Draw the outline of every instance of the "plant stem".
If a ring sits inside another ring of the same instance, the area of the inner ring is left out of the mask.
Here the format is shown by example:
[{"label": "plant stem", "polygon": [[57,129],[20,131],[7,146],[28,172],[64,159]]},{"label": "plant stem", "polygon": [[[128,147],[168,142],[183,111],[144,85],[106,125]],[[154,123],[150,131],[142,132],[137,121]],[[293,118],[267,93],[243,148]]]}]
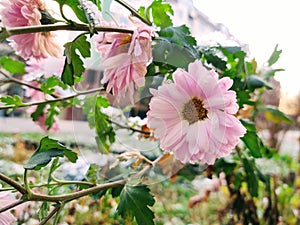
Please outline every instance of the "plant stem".
[{"label": "plant stem", "polygon": [[[55,102],[64,101],[77,97],[81,95],[85,95],[96,92],[99,92],[103,90],[102,86],[101,88],[97,88],[85,91],[82,91],[77,93],[73,95],[68,96],[59,98],[51,99],[43,101],[36,102],[24,103],[21,105],[17,107],[19,108],[27,107],[31,106],[45,104],[49,104]],[[5,106],[0,106],[0,110],[4,109],[8,109],[15,108],[15,105],[3,105]]]},{"label": "plant stem", "polygon": [[[60,30],[79,31],[84,31],[89,32],[90,30],[89,26],[85,24],[82,24],[73,23],[69,24],[64,24],[60,25],[54,24],[47,25],[29,26],[6,28],[6,32],[8,36],[16,35],[21,34],[35,33],[42,32],[56,31]],[[99,26],[95,26],[95,31],[111,32],[128,33],[133,33],[133,30],[122,28],[115,27]]]},{"label": "plant stem", "polygon": [[92,187],[96,185],[89,182],[79,181],[67,181],[58,179],[52,176],[52,178],[56,183],[58,185],[69,185],[67,184],[73,185],[71,184],[76,185],[86,185]]},{"label": "plant stem", "polygon": [[33,201],[40,201],[55,202],[68,201],[76,199],[93,193],[101,190],[115,187],[120,186],[125,184],[127,182],[124,179],[104,184],[99,184],[93,187],[79,191],[74,193],[56,196],[52,196],[39,194],[32,192],[28,200]]},{"label": "plant stem", "polygon": [[25,188],[15,181],[5,175],[1,173],[0,174],[0,180],[4,181],[4,182],[13,187],[22,194],[26,194],[27,192]]},{"label": "plant stem", "polygon": [[61,206],[60,205],[56,205],[54,209],[39,223],[39,225],[43,225],[47,223],[49,220],[50,219],[61,209]]},{"label": "plant stem", "polygon": [[107,121],[113,124],[114,124],[122,129],[126,129],[130,130],[134,132],[138,132],[144,134],[149,135],[152,133],[150,132],[149,132],[137,129],[127,126],[123,125],[109,119],[107,119]]},{"label": "plant stem", "polygon": [[114,0],[129,10],[132,14],[134,16],[138,18],[143,22],[150,26],[153,24],[151,22],[147,20],[138,13],[138,11],[137,11],[131,6],[122,0]]},{"label": "plant stem", "polygon": [[4,212],[17,206],[26,202],[26,201],[23,200],[19,200],[5,207],[0,209],[0,213]]},{"label": "plant stem", "polygon": [[[13,82],[21,85],[26,86],[33,89],[38,91],[43,92],[39,87],[34,86],[27,82],[22,81],[11,76],[7,74],[0,70],[0,72],[3,76],[7,78],[9,82]],[[52,97],[57,98],[60,96],[54,95],[56,94],[51,94]]]}]

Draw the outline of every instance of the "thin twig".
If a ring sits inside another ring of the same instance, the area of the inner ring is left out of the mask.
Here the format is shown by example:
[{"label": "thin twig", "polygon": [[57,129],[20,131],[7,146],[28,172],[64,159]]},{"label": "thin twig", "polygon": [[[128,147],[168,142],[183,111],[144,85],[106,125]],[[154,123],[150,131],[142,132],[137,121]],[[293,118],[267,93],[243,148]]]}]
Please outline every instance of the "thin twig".
[{"label": "thin twig", "polygon": [[100,184],[97,185],[93,187],[76,192],[69,194],[55,196],[51,196],[47,195],[39,194],[32,192],[30,196],[29,195],[27,200],[32,201],[39,201],[56,202],[69,201],[75,199],[80,198],[87,195],[94,193],[101,190],[115,187],[123,185],[126,183],[126,180],[122,179],[123,180],[120,180],[108,183]]},{"label": "thin twig", "polygon": [[133,127],[126,126],[118,123],[109,119],[106,120],[111,123],[116,125],[117,126],[122,129],[126,129],[130,130],[134,132],[142,133],[143,134],[149,135],[152,133],[150,132],[149,132],[133,128]]},{"label": "thin twig", "polygon": [[122,0],[114,0],[129,10],[132,14],[134,16],[138,18],[143,22],[150,26],[152,25],[152,23],[140,15],[137,10],[136,10],[131,6]]},{"label": "thin twig", "polygon": [[[9,80],[8,81],[8,82],[12,82],[16,83],[20,85],[26,86],[30,88],[38,91],[43,92],[40,88],[30,84],[30,83],[22,81],[11,76],[7,74],[0,70],[0,73]],[[51,94],[52,97],[56,98],[60,97],[55,94]]]},{"label": "thin twig", "polygon": [[[73,95],[68,96],[59,98],[51,99],[43,101],[35,102],[23,103],[23,104],[18,106],[18,108],[28,107],[38,105],[44,104],[48,104],[56,102],[62,102],[70,99],[75,98],[81,95],[85,95],[90,94],[95,92],[99,92],[103,90],[102,86],[101,88],[97,88],[85,91],[82,91],[77,93]],[[5,106],[0,106],[0,110],[4,109],[8,109],[15,108],[15,105],[3,105]]]},{"label": "thin twig", "polygon": [[26,194],[27,192],[25,188],[15,181],[5,175],[1,173],[0,174],[0,180],[4,181],[7,184],[13,187],[22,194]]},{"label": "thin twig", "polygon": [[5,207],[0,209],[0,213],[4,212],[13,208],[17,206],[26,202],[25,200],[19,200],[12,203],[13,204],[8,205]]},{"label": "thin twig", "polygon": [[92,187],[96,185],[94,184],[89,182],[81,181],[70,181],[62,180],[58,179],[53,176],[52,175],[52,179],[56,182],[57,185],[86,185]]},{"label": "thin twig", "polygon": [[50,219],[60,210],[61,206],[59,205],[55,206],[55,208],[39,223],[39,225],[43,225],[46,224],[49,220]]}]

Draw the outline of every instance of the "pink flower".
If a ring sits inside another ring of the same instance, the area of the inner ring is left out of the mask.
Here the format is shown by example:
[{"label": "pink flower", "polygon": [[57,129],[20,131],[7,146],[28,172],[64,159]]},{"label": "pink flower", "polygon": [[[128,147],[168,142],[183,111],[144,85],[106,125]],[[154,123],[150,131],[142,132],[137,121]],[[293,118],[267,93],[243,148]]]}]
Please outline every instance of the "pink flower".
[{"label": "pink flower", "polygon": [[238,111],[238,106],[236,102],[236,93],[228,88],[232,87],[233,81],[227,77],[218,80],[218,75],[213,71],[207,71],[199,60],[189,65],[188,72],[178,68],[173,75],[174,83],[164,84],[156,90],[151,90],[153,96],[150,102],[150,109],[147,114],[148,118],[148,126],[154,130],[155,137],[160,138],[160,146],[163,150],[173,152],[176,158],[184,163],[198,161],[202,163],[213,164],[217,158],[223,157],[227,156],[238,143],[240,137],[244,135],[246,130],[234,115]]},{"label": "pink flower", "polygon": [[123,97],[128,93],[132,103],[133,101],[133,97],[134,89],[145,85],[145,77],[147,70],[147,66],[152,57],[151,40],[152,28],[144,24],[132,20],[134,23],[134,34],[120,33],[103,33],[99,35],[96,40],[96,49],[100,52],[102,59],[102,65],[104,68],[104,76],[101,83],[108,83],[107,92],[112,91],[113,95],[118,95],[118,97]]},{"label": "pink flower", "polygon": [[[3,225],[8,225],[12,224],[17,221],[17,220],[13,214],[9,211],[5,211],[5,212],[0,213],[0,224]],[[0,209],[5,207],[11,204],[16,201],[16,199],[9,195],[8,192],[0,192]]]},{"label": "pink flower", "polygon": [[[58,45],[54,34],[49,32],[42,32],[38,33],[34,33],[15,35],[9,38],[12,46],[17,53],[26,59],[33,57],[37,59],[44,58],[49,56],[53,56],[57,57],[63,53],[61,46]],[[0,12],[1,17],[3,26],[8,27],[19,27],[26,26],[41,25],[40,21],[42,17],[41,11],[45,11],[45,3],[41,0],[6,0],[0,2],[3,8]]]}]

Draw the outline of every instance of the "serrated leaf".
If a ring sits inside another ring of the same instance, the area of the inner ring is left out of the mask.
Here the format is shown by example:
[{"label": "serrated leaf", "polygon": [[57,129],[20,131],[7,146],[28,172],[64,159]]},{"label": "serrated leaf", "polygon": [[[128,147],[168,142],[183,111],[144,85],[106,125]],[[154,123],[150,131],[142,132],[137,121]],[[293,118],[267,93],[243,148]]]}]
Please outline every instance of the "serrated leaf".
[{"label": "serrated leaf", "polygon": [[271,106],[266,106],[268,107],[264,107],[263,111],[264,111],[265,118],[269,121],[273,122],[274,123],[280,123],[293,124],[293,120],[287,115],[285,114],[275,107]]},{"label": "serrated leaf", "polygon": [[170,4],[169,4],[162,0],[154,0],[151,5],[144,10],[145,14],[146,15],[142,15],[146,18],[151,18],[153,23],[158,27],[159,27],[162,29],[173,25],[173,23],[171,17],[172,16],[174,15],[174,12]]},{"label": "serrated leaf", "polygon": [[76,40],[69,42],[64,45],[65,49],[64,54],[66,57],[64,68],[62,75],[62,81],[66,84],[70,85],[74,85],[75,76],[80,77],[84,71],[85,70],[83,62],[81,58],[81,56],[85,58],[90,57],[90,44],[87,40],[86,36],[82,35],[81,35],[74,39]]},{"label": "serrated leaf", "polygon": [[12,106],[14,109],[20,107],[18,106],[22,106],[24,104],[21,99],[20,96],[16,95],[12,96],[10,96],[0,97],[0,102],[5,103],[5,105]]},{"label": "serrated leaf", "polygon": [[278,43],[275,47],[275,48],[273,52],[268,60],[268,65],[271,66],[277,62],[279,58],[281,53],[282,53],[282,50],[278,50],[277,47],[278,49]]},{"label": "serrated leaf", "polygon": [[4,68],[7,71],[13,74],[25,74],[25,64],[23,62],[16,60],[10,58],[6,56],[4,56],[0,58],[0,67]]},{"label": "serrated leaf", "polygon": [[149,192],[150,192],[149,188],[145,185],[140,185],[138,186],[125,186],[122,191],[120,197],[120,202],[117,208],[118,213],[126,220],[132,221],[134,217],[135,218],[138,224],[141,225],[154,225],[154,214],[150,208],[148,207],[154,205],[155,201],[153,197]]},{"label": "serrated leaf", "polygon": [[44,110],[46,106],[46,104],[39,104],[36,109],[31,115],[31,117],[33,121],[37,121],[39,117],[43,115],[44,114]]},{"label": "serrated leaf", "polygon": [[40,85],[40,89],[46,94],[50,94],[54,93],[56,89],[54,88],[59,87],[60,87],[64,89],[66,89],[67,86],[61,82],[61,81],[58,77],[54,76],[52,76],[48,78]]},{"label": "serrated leaf", "polygon": [[95,106],[95,118],[94,116],[95,122],[95,127],[97,135],[96,139],[99,149],[104,153],[108,153],[110,150],[110,144],[114,142],[115,140],[115,134],[113,129],[111,125],[108,121],[108,116],[101,111],[102,108],[106,108],[110,105],[107,99],[103,97],[99,96],[98,97]]},{"label": "serrated leaf", "polygon": [[77,159],[78,158],[76,153],[62,145],[57,140],[53,139],[50,138],[46,136],[46,137],[42,138],[38,147],[28,161],[24,166],[25,169],[30,170],[38,170],[45,166],[55,157],[61,157],[65,156],[68,160],[74,163]]},{"label": "serrated leaf", "polygon": [[77,17],[80,21],[86,23],[88,22],[84,12],[82,8],[81,8],[78,0],[54,0],[59,3],[60,6],[64,5],[68,5],[73,11]]}]

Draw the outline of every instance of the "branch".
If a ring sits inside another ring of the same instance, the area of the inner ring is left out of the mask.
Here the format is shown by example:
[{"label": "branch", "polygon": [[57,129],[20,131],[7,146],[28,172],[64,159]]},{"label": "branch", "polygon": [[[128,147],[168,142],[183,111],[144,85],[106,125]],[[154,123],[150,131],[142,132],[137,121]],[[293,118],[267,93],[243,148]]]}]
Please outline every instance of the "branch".
[{"label": "branch", "polygon": [[109,119],[106,120],[111,123],[116,125],[122,129],[126,129],[130,130],[134,132],[138,132],[144,134],[149,135],[152,133],[150,132],[149,132],[137,129],[127,126],[123,125]]},{"label": "branch", "polygon": [[32,192],[30,196],[29,195],[27,201],[38,201],[57,202],[68,201],[83,197],[84,196],[88,195],[101,190],[115,187],[123,185],[127,182],[124,179],[104,184],[99,184],[93,187],[79,191],[74,193],[68,194],[63,195],[53,196],[38,194]]},{"label": "branch", "polygon": [[[82,31],[89,32],[90,30],[89,26],[84,24],[70,23],[72,24],[66,24],[60,25],[54,24],[46,25],[30,26],[16,27],[3,29],[2,32],[6,32],[5,38],[6,36],[6,38],[13,35],[24,34],[32,33],[45,32],[62,30],[77,31]],[[95,31],[110,32],[129,33],[133,33],[133,30],[122,28],[115,27],[99,26],[95,26]]]},{"label": "branch", "polygon": [[[43,92],[39,87],[34,86],[27,82],[22,81],[11,76],[7,74],[0,70],[0,72],[3,76],[7,78],[9,82],[10,82],[10,81],[21,85],[26,86],[33,89],[38,91]],[[56,98],[60,97],[55,94],[51,94],[52,97]]]},{"label": "branch", "polygon": [[4,181],[4,182],[13,187],[17,190],[22,194],[26,194],[27,192],[25,188],[15,181],[1,173],[0,174],[0,180]]},{"label": "branch", "polygon": [[39,225],[43,225],[47,223],[49,220],[50,219],[61,209],[61,205],[56,205],[54,209],[39,223]]},{"label": "branch", "polygon": [[152,23],[143,17],[131,6],[122,0],[114,0],[129,10],[132,14],[134,16],[138,18],[143,22],[150,26],[152,25]]},{"label": "branch", "polygon": [[25,200],[19,200],[5,207],[0,209],[0,213],[4,212],[13,208],[17,206],[26,202]]},{"label": "branch", "polygon": [[[27,107],[44,104],[49,104],[55,102],[64,101],[77,97],[81,95],[86,95],[91,93],[98,92],[103,90],[102,86],[101,88],[97,88],[85,91],[82,91],[77,93],[73,95],[68,96],[59,98],[51,99],[43,101],[36,102],[24,103],[21,105],[16,108],[19,108]],[[9,109],[17,107],[14,105],[3,105],[5,106],[0,106],[0,110],[5,109]]]}]

